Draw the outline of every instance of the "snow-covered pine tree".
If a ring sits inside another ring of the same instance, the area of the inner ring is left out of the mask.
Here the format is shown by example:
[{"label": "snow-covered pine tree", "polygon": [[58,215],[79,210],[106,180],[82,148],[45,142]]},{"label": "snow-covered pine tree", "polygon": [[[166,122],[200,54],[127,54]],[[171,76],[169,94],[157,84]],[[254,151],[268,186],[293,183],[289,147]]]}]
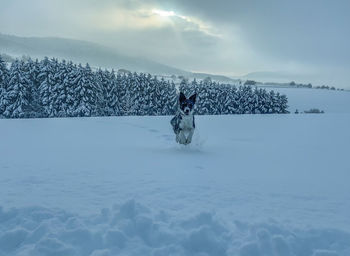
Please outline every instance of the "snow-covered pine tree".
[{"label": "snow-covered pine tree", "polygon": [[2,58],[0,54],[0,88],[2,88],[6,89],[9,75],[9,71],[7,67],[6,63]]},{"label": "snow-covered pine tree", "polygon": [[29,69],[30,80],[32,81],[33,85],[35,88],[39,88],[39,83],[38,76],[40,72],[40,63],[38,59],[34,59],[36,60],[34,62],[30,57],[28,61],[29,68],[30,70]]},{"label": "snow-covered pine tree", "polygon": [[113,88],[113,83],[111,75],[112,71],[114,74],[114,70],[113,69],[110,73],[106,68],[103,72],[103,70],[99,68],[95,73],[94,71],[95,81],[95,89],[97,97],[97,115],[100,116],[105,116],[105,115],[109,116],[114,115],[114,111],[113,106],[111,109],[109,102],[111,102],[111,90],[113,91],[112,86]]},{"label": "snow-covered pine tree", "polygon": [[287,110],[288,108],[288,99],[286,95],[280,95],[280,101],[279,99],[280,105],[280,111],[279,113],[285,114],[290,112]]},{"label": "snow-covered pine tree", "polygon": [[188,93],[186,96],[189,97],[194,94],[197,93],[198,89],[198,84],[196,79],[194,78],[190,84]]},{"label": "snow-covered pine tree", "polygon": [[5,104],[4,100],[5,94],[7,87],[9,75],[9,71],[6,65],[6,63],[2,58],[0,54],[0,116],[1,116],[5,109]]},{"label": "snow-covered pine tree", "polygon": [[189,85],[187,79],[183,78],[180,83],[179,86],[179,91],[182,92],[186,95],[190,93],[190,90]]},{"label": "snow-covered pine tree", "polygon": [[115,75],[115,70],[114,72],[113,68],[111,72],[109,72],[110,85],[109,83],[110,88],[108,96],[108,107],[111,112],[111,115],[120,115],[121,110],[120,109],[120,105],[118,99],[118,86],[117,79]]},{"label": "snow-covered pine tree", "polygon": [[32,83],[32,93],[31,91],[32,96],[32,100],[31,104],[33,108],[33,110],[36,114],[36,117],[42,117],[44,111],[41,105],[41,103],[39,91],[39,85],[40,85],[39,81],[38,76],[40,72],[40,68],[39,66],[40,64],[37,58],[34,62],[30,57],[28,61],[26,64],[28,65],[29,73],[29,78]]},{"label": "snow-covered pine tree", "polygon": [[64,92],[61,92],[66,95],[65,104],[66,105],[62,106],[60,111],[64,112],[62,114],[69,117],[73,117],[75,113],[75,84],[74,84],[76,77],[78,73],[78,67],[70,61],[67,63],[66,74],[64,78],[63,83]]},{"label": "snow-covered pine tree", "polygon": [[143,89],[141,86],[140,76],[135,72],[131,75],[130,80],[129,88],[130,98],[130,103],[132,103],[130,106],[129,115],[144,115],[142,107],[142,104],[144,100],[143,95]]},{"label": "snow-covered pine tree", "polygon": [[39,67],[39,73],[37,77],[39,82],[39,92],[40,102],[44,112],[43,111],[43,116],[49,116],[51,109],[52,106],[50,105],[52,102],[51,98],[51,93],[52,89],[55,84],[54,79],[54,72],[52,69],[51,61],[46,57],[40,62]]},{"label": "snow-covered pine tree", "polygon": [[63,89],[63,81],[64,73],[62,73],[64,69],[64,64],[58,62],[58,61],[59,60],[54,58],[50,60],[50,71],[49,75],[50,79],[49,91],[47,92],[49,93],[48,98],[46,109],[47,115],[50,117],[57,117],[59,112],[60,106],[63,103],[58,98],[62,89]]},{"label": "snow-covered pine tree", "polygon": [[265,94],[266,94],[265,89],[257,88],[254,91],[255,96],[256,100],[255,114],[262,114],[266,113],[266,109],[265,104],[266,99]]},{"label": "snow-covered pine tree", "polygon": [[197,87],[195,90],[197,94],[197,96],[195,108],[196,114],[197,114],[201,115],[206,113],[205,109],[206,97],[207,89],[209,88],[204,87],[203,82],[204,81],[200,81],[199,84],[197,81]]},{"label": "snow-covered pine tree", "polygon": [[227,114],[237,114],[238,105],[237,102],[237,89],[235,86],[231,85],[227,87],[228,93],[227,91],[226,108],[227,108],[226,111]]},{"label": "snow-covered pine tree", "polygon": [[134,75],[131,73],[130,73],[125,76],[124,75],[125,80],[122,85],[125,91],[125,92],[121,100],[122,100],[123,108],[123,115],[128,115],[126,116],[135,115],[137,106],[135,102],[133,101],[135,97],[135,95],[133,95],[133,86],[135,83],[134,79]]},{"label": "snow-covered pine tree", "polygon": [[252,114],[260,114],[259,106],[260,106],[259,98],[258,93],[259,92],[257,87],[256,86],[253,90],[252,97],[251,95],[251,100],[250,105],[251,103],[251,108]]},{"label": "snow-covered pine tree", "polygon": [[125,73],[121,75],[119,74],[117,78],[118,94],[118,99],[121,111],[120,115],[128,115],[129,113],[129,108],[131,104],[129,88],[129,78],[131,74],[125,74]]},{"label": "snow-covered pine tree", "polygon": [[177,100],[177,96],[176,87],[173,81],[167,81],[166,90],[166,96],[165,94],[166,100],[166,106],[164,110],[164,115],[174,115],[176,110]]},{"label": "snow-covered pine tree", "polygon": [[253,105],[253,91],[251,86],[244,86],[244,99],[245,97],[244,106],[244,114],[250,114],[254,111],[252,111]]},{"label": "snow-covered pine tree", "polygon": [[102,69],[100,68],[95,72],[95,76],[96,86],[98,89],[99,90],[98,95],[98,109],[101,115],[111,115],[107,113],[109,112],[107,108],[107,96],[109,88],[108,87],[109,81],[110,83],[109,78],[107,74],[108,71],[102,71]]},{"label": "snow-covered pine tree", "polygon": [[78,67],[77,73],[75,78],[73,82],[74,86],[74,91],[75,95],[74,100],[75,100],[74,104],[74,108],[73,112],[74,116],[81,116],[79,117],[88,116],[97,116],[97,107],[98,99],[96,93],[95,77],[89,65],[90,64],[86,64],[85,68],[80,65]]},{"label": "snow-covered pine tree", "polygon": [[226,105],[225,114],[235,114],[235,110],[234,106],[235,100],[235,91],[236,87],[233,85],[227,84],[225,88],[226,92],[226,100],[225,107]]},{"label": "snow-covered pine tree", "polygon": [[10,70],[10,74],[7,88],[5,94],[4,100],[5,106],[4,116],[8,118],[17,118],[34,117],[35,115],[34,111],[31,104],[32,100],[32,83],[29,78],[29,73],[28,66],[22,61],[15,60],[12,64]]},{"label": "snow-covered pine tree", "polygon": [[154,81],[151,75],[149,74],[144,74],[143,78],[142,79],[142,85],[144,89],[143,101],[144,111],[144,115],[153,115],[154,107],[153,109],[154,103],[153,105],[154,100],[153,89],[152,87],[154,86]]},{"label": "snow-covered pine tree", "polygon": [[141,73],[138,75],[137,82],[137,87],[136,94],[138,98],[137,102],[138,108],[137,114],[142,115],[156,115],[157,113],[161,114],[161,108],[159,108],[159,104],[157,96],[160,92],[161,89],[159,80],[155,77],[152,79],[150,74],[146,75],[145,73]]},{"label": "snow-covered pine tree", "polygon": [[268,112],[266,113],[272,114],[270,113],[274,113],[275,101],[275,93],[272,89],[269,93],[269,98],[267,104],[268,108]]},{"label": "snow-covered pine tree", "polygon": [[281,109],[280,108],[280,94],[278,91],[275,95],[273,102],[273,113],[280,113]]},{"label": "snow-covered pine tree", "polygon": [[165,114],[167,102],[165,101],[167,100],[166,93],[167,85],[164,79],[165,78],[161,78],[160,82],[159,79],[156,84],[153,86],[155,86],[154,90],[154,94],[153,96],[155,100],[154,99],[154,104],[155,110],[153,114],[154,115],[163,115]]},{"label": "snow-covered pine tree", "polygon": [[244,114],[244,103],[243,92],[242,94],[243,88],[242,90],[243,86],[241,84],[237,89],[236,101],[237,107],[236,113],[239,114]]},{"label": "snow-covered pine tree", "polygon": [[219,106],[218,97],[218,92],[217,85],[216,83],[209,80],[207,86],[205,82],[204,81],[204,86],[206,86],[208,90],[206,92],[206,108],[207,108],[209,112],[208,114],[215,115],[221,114],[220,113],[218,110],[218,104]]},{"label": "snow-covered pine tree", "polygon": [[158,77],[153,77],[149,74],[140,73],[138,79],[138,95],[139,99],[138,101],[139,111],[141,115],[161,115],[163,107],[160,102],[163,99],[159,98],[162,93],[161,82],[156,78]]},{"label": "snow-covered pine tree", "polygon": [[223,84],[219,85],[216,86],[217,98],[216,108],[218,113],[222,115],[227,114],[227,106],[229,105],[228,90],[227,85]]},{"label": "snow-covered pine tree", "polygon": [[116,106],[117,112],[116,110],[116,115],[124,115],[124,109],[123,100],[126,92],[125,89],[125,75],[122,76],[121,74],[117,73],[117,75],[115,79],[116,93],[116,97],[117,103],[116,101]]},{"label": "snow-covered pine tree", "polygon": [[115,115],[119,112],[117,102],[117,83],[114,70],[113,69],[110,73],[108,70],[102,71],[100,68],[96,73],[97,87],[101,89],[98,89],[99,101],[99,108],[101,108],[100,113],[102,109],[102,111],[104,115],[110,116]]},{"label": "snow-covered pine tree", "polygon": [[51,100],[52,102],[52,110],[50,114],[50,116],[59,117],[66,117],[68,114],[68,93],[70,85],[69,80],[69,76],[72,69],[72,65],[67,64],[67,63],[64,59],[61,63],[57,63],[57,67],[54,76],[54,81],[55,83],[52,90]]}]

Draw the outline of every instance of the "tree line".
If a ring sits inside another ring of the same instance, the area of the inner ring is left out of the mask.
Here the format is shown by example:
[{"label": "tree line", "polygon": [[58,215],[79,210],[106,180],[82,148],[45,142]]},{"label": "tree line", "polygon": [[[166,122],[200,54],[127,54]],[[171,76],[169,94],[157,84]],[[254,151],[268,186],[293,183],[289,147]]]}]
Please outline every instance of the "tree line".
[{"label": "tree line", "polygon": [[247,86],[237,86],[213,82],[209,80],[188,82],[184,78],[178,87],[173,81],[167,81],[163,78],[142,73],[117,73],[112,70],[92,69],[88,63],[84,66],[69,61],[45,58],[41,61],[29,59],[23,60],[15,60],[10,67],[0,58],[0,117],[7,118],[71,117],[98,116],[145,115],[173,115],[177,109],[178,99],[178,89],[188,94],[195,92],[198,94],[198,101],[196,105],[196,113],[212,115],[225,114],[250,114],[287,113],[287,97],[274,92]]}]

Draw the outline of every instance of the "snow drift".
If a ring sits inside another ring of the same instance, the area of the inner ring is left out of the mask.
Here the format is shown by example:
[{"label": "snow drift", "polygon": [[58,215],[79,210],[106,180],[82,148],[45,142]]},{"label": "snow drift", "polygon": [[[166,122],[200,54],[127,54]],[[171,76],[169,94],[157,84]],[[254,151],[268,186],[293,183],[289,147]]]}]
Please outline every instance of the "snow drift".
[{"label": "snow drift", "polygon": [[261,223],[247,223],[236,220],[228,223],[219,218],[215,213],[203,212],[198,213],[187,219],[178,219],[165,211],[155,212],[133,200],[129,200],[122,204],[109,209],[104,207],[99,214],[88,217],[84,217],[64,211],[39,207],[33,207],[5,210],[1,209],[0,214],[0,247],[3,255],[65,255],[90,255],[94,256],[121,255],[238,255],[246,256],[267,255],[273,256],[288,255],[311,255],[315,256],[350,255],[350,233],[334,229],[295,229],[272,220]]}]

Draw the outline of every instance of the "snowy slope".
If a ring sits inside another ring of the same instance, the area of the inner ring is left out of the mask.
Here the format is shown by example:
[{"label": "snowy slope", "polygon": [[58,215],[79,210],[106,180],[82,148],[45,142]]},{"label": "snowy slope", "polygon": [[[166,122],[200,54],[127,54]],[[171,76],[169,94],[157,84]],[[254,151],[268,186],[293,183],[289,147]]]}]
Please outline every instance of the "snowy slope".
[{"label": "snowy slope", "polygon": [[296,108],[300,111],[304,111],[313,108],[317,108],[323,110],[327,113],[350,113],[350,101],[349,103],[350,95],[350,91],[338,91],[317,89],[301,88],[275,88],[271,87],[270,89],[281,93],[287,95],[288,99],[288,104],[292,113],[294,113]]},{"label": "snowy slope", "polygon": [[[130,117],[18,120],[0,120],[0,206],[0,255],[201,255],[284,256],[292,255],[311,256],[350,255],[350,165],[349,161],[350,143],[350,93],[329,94],[327,98],[315,93],[309,97],[310,106],[295,95],[289,97],[293,106],[316,107],[325,110],[327,114],[206,116],[197,117],[197,128],[193,144],[186,148],[176,145],[169,123],[170,117]],[[338,102],[344,97],[346,103],[328,106],[327,102]]]}]

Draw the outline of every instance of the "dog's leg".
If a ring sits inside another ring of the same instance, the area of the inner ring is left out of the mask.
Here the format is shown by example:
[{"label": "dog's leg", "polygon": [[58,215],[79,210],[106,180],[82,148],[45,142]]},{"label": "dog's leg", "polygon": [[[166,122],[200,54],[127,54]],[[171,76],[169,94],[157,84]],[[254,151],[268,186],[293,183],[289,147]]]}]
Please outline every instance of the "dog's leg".
[{"label": "dog's leg", "polygon": [[183,131],[180,131],[179,135],[178,133],[178,143],[182,144],[186,144],[186,139],[185,135]]},{"label": "dog's leg", "polygon": [[194,132],[194,128],[193,130],[192,128],[188,135],[186,140],[186,144],[190,144],[191,143]]}]

